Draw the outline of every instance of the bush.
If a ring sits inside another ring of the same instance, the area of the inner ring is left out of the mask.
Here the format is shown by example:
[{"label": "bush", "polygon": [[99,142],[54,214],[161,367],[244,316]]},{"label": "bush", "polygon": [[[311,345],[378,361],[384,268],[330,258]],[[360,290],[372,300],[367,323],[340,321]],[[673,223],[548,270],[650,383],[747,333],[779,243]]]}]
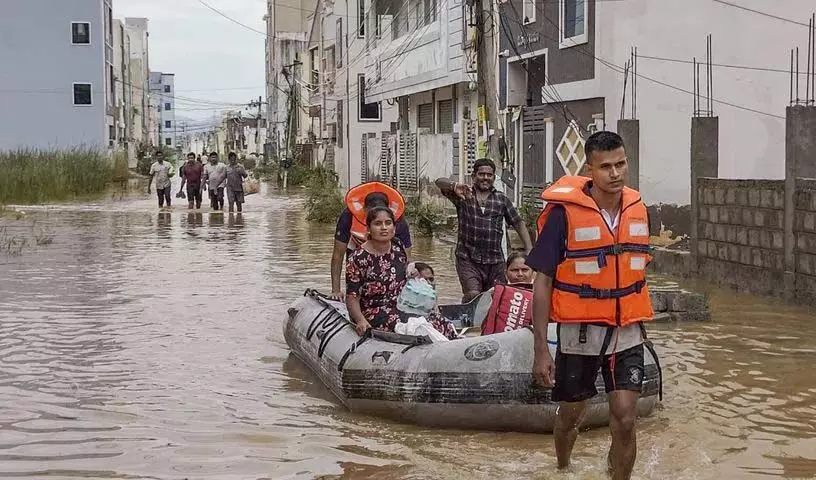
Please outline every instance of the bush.
[{"label": "bush", "polygon": [[46,201],[65,200],[84,195],[97,194],[105,191],[113,175],[111,161],[97,150],[84,148],[74,148],[66,150],[36,150],[20,149],[8,152],[0,153],[0,183],[0,203],[38,203]]},{"label": "bush", "polygon": [[278,172],[278,165],[269,163],[271,164],[263,165],[259,166],[253,169],[253,177],[259,180],[267,181],[272,180],[277,178]]},{"label": "bush", "polygon": [[[335,172],[321,167],[313,169],[301,168],[298,173],[305,182],[308,194],[307,207],[307,220],[323,223],[330,223],[335,222],[345,206],[343,197],[338,190],[338,178]],[[289,170],[291,175],[293,168]]]},{"label": "bush", "polygon": [[444,228],[445,215],[442,209],[433,205],[421,202],[418,197],[411,197],[406,202],[405,217],[409,223],[413,232],[417,232],[422,235],[427,236],[432,236],[435,232]]},{"label": "bush", "polygon": [[243,159],[242,163],[247,170],[253,170],[257,167],[257,162],[256,158],[252,157],[246,157],[248,158]]}]

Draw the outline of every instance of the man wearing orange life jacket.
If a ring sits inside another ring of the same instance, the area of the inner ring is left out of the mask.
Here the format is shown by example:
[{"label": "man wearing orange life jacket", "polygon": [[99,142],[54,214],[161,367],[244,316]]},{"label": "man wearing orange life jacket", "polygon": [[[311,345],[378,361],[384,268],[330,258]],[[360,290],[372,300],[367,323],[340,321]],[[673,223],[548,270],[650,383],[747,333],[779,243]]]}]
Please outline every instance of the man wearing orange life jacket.
[{"label": "man wearing orange life jacket", "polygon": [[340,286],[341,277],[344,258],[349,250],[353,251],[366,241],[368,233],[365,223],[366,214],[369,209],[379,206],[390,208],[394,213],[397,220],[395,226],[395,239],[399,241],[410,259],[412,243],[408,224],[403,215],[405,208],[405,202],[401,194],[395,189],[383,183],[377,182],[366,182],[350,189],[345,198],[346,207],[340,215],[337,222],[335,234],[335,241],[331,261],[331,274],[332,290],[331,297],[340,301],[343,297]]},{"label": "man wearing orange life jacket", "polygon": [[[613,132],[598,132],[586,139],[585,150],[590,178],[573,176],[562,177],[541,195],[548,204],[539,220],[540,235],[527,263],[539,273],[534,281],[533,314],[535,337],[533,375],[540,384],[553,388],[552,399],[560,403],[554,430],[554,440],[559,469],[567,467],[589,399],[597,394],[595,383],[597,372],[601,369],[609,402],[612,442],[608,456],[608,464],[613,480],[630,479],[637,451],[635,428],[636,405],[642,386],[644,363],[642,322],[652,319],[653,313],[645,279],[645,268],[651,259],[648,246],[649,234],[647,212],[638,192],[624,186],[627,169],[627,161],[622,139]],[[558,346],[554,361],[547,344],[547,326],[550,321],[558,323]]]}]

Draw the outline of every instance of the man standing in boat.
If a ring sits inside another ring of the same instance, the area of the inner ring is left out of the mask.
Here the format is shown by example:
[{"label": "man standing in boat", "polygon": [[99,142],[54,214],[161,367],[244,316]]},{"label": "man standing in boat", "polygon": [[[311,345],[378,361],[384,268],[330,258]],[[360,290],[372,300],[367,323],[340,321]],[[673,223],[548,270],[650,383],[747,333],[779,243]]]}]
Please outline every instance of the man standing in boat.
[{"label": "man standing in boat", "polygon": [[505,281],[505,260],[502,245],[505,221],[517,231],[523,243],[525,253],[531,250],[531,241],[527,229],[518,212],[508,197],[494,187],[495,165],[491,159],[483,158],[474,162],[471,186],[454,182],[446,178],[438,178],[435,183],[441,191],[456,207],[458,219],[458,238],[455,252],[457,273],[461,284],[463,295],[463,303],[467,303],[481,293],[490,289],[499,281]]},{"label": "man standing in boat", "polygon": [[391,209],[396,218],[395,229],[395,237],[404,249],[410,260],[412,243],[408,224],[403,215],[405,208],[405,201],[401,194],[395,189],[381,182],[366,182],[350,189],[345,198],[346,207],[341,213],[336,224],[335,242],[331,260],[331,275],[332,289],[331,298],[340,300],[344,297],[340,288],[340,284],[343,262],[348,251],[353,251],[366,241],[368,236],[368,231],[365,223],[367,211],[375,207],[386,207]]},{"label": "man standing in boat", "polygon": [[[636,190],[625,187],[627,160],[622,139],[616,133],[601,131],[587,138],[585,148],[589,177],[564,176],[541,194],[547,205],[539,220],[540,236],[526,263],[539,273],[534,280],[533,313],[535,337],[533,375],[540,385],[552,388],[552,400],[560,403],[554,429],[554,441],[559,468],[566,468],[590,399],[597,394],[595,383],[597,372],[601,369],[609,404],[612,441],[608,457],[608,466],[614,480],[630,479],[637,452],[635,424],[636,408],[644,376],[644,333],[642,322],[652,320],[653,313],[645,277],[645,269],[650,260],[647,210]],[[551,356],[547,342],[548,325],[550,321],[558,323],[558,342],[555,360]]]}]

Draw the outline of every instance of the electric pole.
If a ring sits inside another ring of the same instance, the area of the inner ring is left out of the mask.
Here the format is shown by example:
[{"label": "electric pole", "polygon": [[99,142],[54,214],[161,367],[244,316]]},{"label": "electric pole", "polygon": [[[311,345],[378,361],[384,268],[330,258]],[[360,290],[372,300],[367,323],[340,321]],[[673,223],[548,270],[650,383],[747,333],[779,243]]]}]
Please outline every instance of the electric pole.
[{"label": "electric pole", "polygon": [[504,134],[500,126],[496,67],[497,63],[497,50],[498,28],[497,9],[494,0],[471,0],[480,10],[478,17],[478,38],[477,83],[479,87],[479,103],[486,111],[486,115],[482,116],[480,107],[480,122],[487,121],[486,126],[479,132],[481,140],[487,142],[486,156],[494,160],[500,169],[504,165],[499,148],[499,140]]},{"label": "electric pole", "polygon": [[263,102],[262,96],[259,96],[257,101],[253,100],[248,105],[249,108],[257,107],[258,110],[256,118],[256,130],[255,135],[256,155],[260,155],[259,147],[260,143],[260,134],[262,114],[262,106],[267,104],[267,102]]}]

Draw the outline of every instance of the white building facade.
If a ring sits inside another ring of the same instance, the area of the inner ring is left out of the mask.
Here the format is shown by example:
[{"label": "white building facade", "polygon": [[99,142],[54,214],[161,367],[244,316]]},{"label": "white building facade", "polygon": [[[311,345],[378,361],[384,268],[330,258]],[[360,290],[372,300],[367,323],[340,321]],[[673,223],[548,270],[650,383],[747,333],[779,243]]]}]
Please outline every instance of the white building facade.
[{"label": "white building facade", "polygon": [[117,142],[114,120],[115,91],[113,79],[113,54],[112,9],[111,0],[66,0],[58,2],[47,0],[3,0],[0,18],[0,66],[0,116],[0,150],[23,148],[62,149],[76,147],[94,148],[106,151]]},{"label": "white building facade", "polygon": [[266,140],[272,147],[271,154],[275,156],[286,148],[286,143],[290,136],[290,131],[293,127],[290,98],[295,93],[294,73],[297,66],[299,52],[305,51],[316,3],[316,0],[267,0],[267,13],[265,17],[267,30],[266,51],[267,118],[270,122]]},{"label": "white building facade", "polygon": [[149,74],[149,43],[148,18],[125,18],[125,30],[130,43],[130,73],[131,81],[127,86],[130,90],[130,95],[132,99],[131,118],[131,123],[133,131],[133,141],[139,148],[144,149],[157,145],[159,140],[155,138],[157,131],[156,114],[151,114],[150,105]]},{"label": "white building facade", "polygon": [[[348,188],[377,177],[378,170],[373,167],[381,156],[383,143],[395,145],[395,133],[398,110],[392,99],[370,100],[367,88],[372,82],[372,78],[366,74],[365,55],[367,48],[366,23],[365,0],[342,2],[319,2],[318,15],[313,25],[307,53],[301,61],[310,66],[310,75],[306,79],[310,85],[308,107],[311,118],[310,126],[320,142],[316,161],[333,169],[338,175],[341,187]],[[377,147],[369,150],[369,144]]]},{"label": "white building facade", "polygon": [[366,100],[398,105],[399,122],[397,135],[381,151],[370,143],[369,150],[374,149],[375,155],[369,155],[369,169],[380,178],[387,180],[406,191],[423,189],[439,177],[464,178],[469,172],[468,167],[477,158],[480,135],[478,120],[477,61],[475,18],[478,8],[460,0],[409,0],[405,2],[380,0],[366,0],[363,8],[369,12],[365,23],[357,27],[365,29],[364,67]]},{"label": "white building facade", "polygon": [[[785,137],[785,112],[790,96],[790,49],[797,47],[806,52],[808,14],[815,8],[811,0],[776,2],[745,0],[735,4],[702,0],[671,2],[656,0],[630,0],[623,2],[592,0],[560,0],[553,2],[510,0],[500,6],[510,41],[503,39],[499,89],[503,104],[517,115],[510,115],[512,147],[523,183],[538,187],[563,175],[578,173],[585,159],[581,142],[595,129],[616,130],[622,109],[625,119],[632,119],[632,72],[628,77],[624,109],[624,71],[633,47],[638,47],[635,119],[639,120],[639,186],[646,203],[690,203],[690,127],[694,101],[693,60],[705,62],[707,34],[713,35],[713,114],[719,117],[719,177],[779,179],[784,177]],[[706,94],[705,66],[700,68],[702,95]],[[800,81],[804,97],[804,72]]]},{"label": "white building facade", "polygon": [[179,146],[177,138],[178,133],[175,114],[175,88],[174,84],[175,76],[173,73],[151,72],[149,77],[150,87],[150,92],[152,103],[156,107],[158,124],[157,131],[159,145],[174,150]]}]

